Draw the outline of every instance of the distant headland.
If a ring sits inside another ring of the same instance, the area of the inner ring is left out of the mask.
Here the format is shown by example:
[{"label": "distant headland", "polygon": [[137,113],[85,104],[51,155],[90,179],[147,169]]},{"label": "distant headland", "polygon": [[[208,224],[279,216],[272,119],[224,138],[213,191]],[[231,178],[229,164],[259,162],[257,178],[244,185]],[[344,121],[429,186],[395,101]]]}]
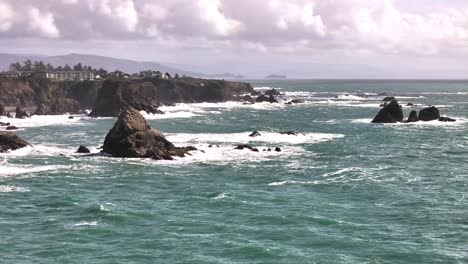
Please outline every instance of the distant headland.
[{"label": "distant headland", "polygon": [[267,79],[287,79],[287,75],[273,74],[269,74],[271,75],[268,75],[264,78]]}]

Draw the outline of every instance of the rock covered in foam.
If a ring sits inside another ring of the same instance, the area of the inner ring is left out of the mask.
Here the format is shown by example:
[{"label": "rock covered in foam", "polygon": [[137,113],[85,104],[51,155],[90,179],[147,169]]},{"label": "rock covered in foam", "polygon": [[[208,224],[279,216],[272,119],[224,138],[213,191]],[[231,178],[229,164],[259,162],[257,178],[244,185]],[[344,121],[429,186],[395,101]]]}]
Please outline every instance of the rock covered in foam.
[{"label": "rock covered in foam", "polygon": [[126,108],[120,115],[117,121],[107,135],[104,142],[103,148],[103,152],[110,154],[114,157],[153,158],[151,159],[162,160],[160,159],[171,160],[175,156],[182,157],[190,151],[196,149],[193,147],[187,147],[183,148],[175,147],[172,143],[168,141],[162,133],[156,130],[151,128],[146,119],[134,108]]},{"label": "rock covered in foam", "polygon": [[30,144],[19,137],[14,133],[5,131],[0,131],[0,153],[2,153],[6,152],[10,150],[14,150],[22,148],[30,145]]}]

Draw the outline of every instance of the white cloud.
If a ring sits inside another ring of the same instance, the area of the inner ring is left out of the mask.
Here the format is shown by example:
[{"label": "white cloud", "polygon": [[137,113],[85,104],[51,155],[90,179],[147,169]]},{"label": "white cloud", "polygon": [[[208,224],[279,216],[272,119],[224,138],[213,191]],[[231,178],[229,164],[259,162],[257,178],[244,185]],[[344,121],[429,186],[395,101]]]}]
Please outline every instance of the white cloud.
[{"label": "white cloud", "polygon": [[233,19],[227,18],[220,10],[222,4],[220,0],[199,0],[198,5],[200,9],[200,18],[208,22],[214,29],[217,34],[224,36],[230,35],[231,34],[238,30],[241,25],[240,22]]},{"label": "white cloud", "polygon": [[54,15],[50,12],[41,12],[37,7],[33,7],[28,10],[29,27],[32,32],[37,32],[41,36],[52,38],[56,38],[60,36],[60,33],[54,22]]},{"label": "white cloud", "polygon": [[10,5],[7,4],[0,1],[0,33],[1,31],[5,32],[9,30],[12,26],[13,25],[14,13]]}]

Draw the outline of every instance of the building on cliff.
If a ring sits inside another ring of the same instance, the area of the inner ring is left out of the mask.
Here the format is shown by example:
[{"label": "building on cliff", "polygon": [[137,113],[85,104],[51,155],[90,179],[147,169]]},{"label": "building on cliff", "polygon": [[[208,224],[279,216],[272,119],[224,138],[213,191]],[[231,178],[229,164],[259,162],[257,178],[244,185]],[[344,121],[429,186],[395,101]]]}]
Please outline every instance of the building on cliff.
[{"label": "building on cliff", "polygon": [[78,81],[90,80],[94,80],[95,76],[93,72],[89,71],[49,71],[45,72],[39,72],[35,73],[35,76],[41,78],[46,78],[55,81],[80,80]]},{"label": "building on cliff", "polygon": [[10,78],[18,78],[20,77],[20,73],[15,71],[9,71],[7,72],[1,72],[0,75],[1,77]]}]

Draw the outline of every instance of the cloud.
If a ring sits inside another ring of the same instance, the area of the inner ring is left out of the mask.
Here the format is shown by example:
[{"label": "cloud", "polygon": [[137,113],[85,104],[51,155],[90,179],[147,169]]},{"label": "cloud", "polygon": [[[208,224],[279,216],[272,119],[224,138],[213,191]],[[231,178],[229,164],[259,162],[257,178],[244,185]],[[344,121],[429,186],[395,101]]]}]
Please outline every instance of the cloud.
[{"label": "cloud", "polygon": [[287,0],[161,0],[155,1],[145,0],[0,0],[0,38],[53,38],[67,40],[108,40],[113,42],[123,40],[150,40],[169,43],[183,42],[185,46],[196,45],[202,40],[214,45],[219,42],[222,47],[228,45],[245,49],[256,50],[264,53],[269,51],[290,52],[312,50],[364,50],[389,53],[409,53],[427,55],[468,49],[468,3],[455,1],[452,6],[445,1],[433,0],[408,2],[403,0]]}]

